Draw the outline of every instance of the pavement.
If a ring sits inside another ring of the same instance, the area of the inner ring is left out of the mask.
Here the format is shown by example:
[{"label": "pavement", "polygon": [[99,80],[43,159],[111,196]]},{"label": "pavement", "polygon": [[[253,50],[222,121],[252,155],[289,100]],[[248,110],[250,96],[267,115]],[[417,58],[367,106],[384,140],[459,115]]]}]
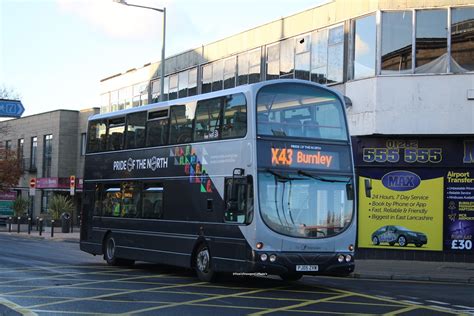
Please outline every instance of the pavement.
[{"label": "pavement", "polygon": [[[356,267],[354,273],[350,276],[353,278],[387,280],[420,281],[458,283],[465,283],[474,284],[474,263],[452,262],[415,261],[405,260],[394,260],[356,259]],[[21,225],[20,229],[20,233],[17,233],[17,225],[12,225],[12,232],[8,232],[8,226],[0,226],[0,234],[6,234],[26,238],[71,242],[79,242],[79,227],[74,227],[72,233],[62,233],[60,227],[55,228],[53,237],[51,237],[51,228],[47,226],[40,237],[38,232],[34,226],[30,234],[27,233],[27,225]]]}]

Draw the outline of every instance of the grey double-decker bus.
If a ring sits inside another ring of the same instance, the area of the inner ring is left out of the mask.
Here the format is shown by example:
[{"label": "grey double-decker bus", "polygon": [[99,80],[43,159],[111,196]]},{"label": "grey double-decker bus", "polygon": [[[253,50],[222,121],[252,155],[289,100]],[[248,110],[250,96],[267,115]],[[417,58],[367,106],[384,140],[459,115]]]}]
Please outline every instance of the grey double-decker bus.
[{"label": "grey double-decker bus", "polygon": [[193,268],[201,280],[212,281],[220,273],[246,273],[259,272],[279,275],[286,280],[297,280],[303,275],[347,275],[354,270],[354,246],[356,233],[355,186],[351,144],[346,121],[344,97],[323,86],[300,80],[275,80],[93,116],[89,119],[87,152],[85,158],[84,195],[80,246],[82,250],[95,255],[103,255],[107,263],[113,265],[128,265],[137,260]]}]

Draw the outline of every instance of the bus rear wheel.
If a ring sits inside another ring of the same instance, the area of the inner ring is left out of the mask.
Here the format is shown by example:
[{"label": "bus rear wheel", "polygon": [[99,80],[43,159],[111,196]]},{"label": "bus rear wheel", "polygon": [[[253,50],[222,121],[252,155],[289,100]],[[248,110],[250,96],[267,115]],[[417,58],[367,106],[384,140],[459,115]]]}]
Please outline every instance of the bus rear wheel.
[{"label": "bus rear wheel", "polygon": [[211,265],[211,257],[208,246],[205,244],[201,244],[196,252],[194,260],[194,267],[198,277],[202,281],[207,282],[211,282],[215,281],[217,274],[212,270]]},{"label": "bus rear wheel", "polygon": [[103,247],[104,251],[104,259],[107,263],[108,264],[113,266],[132,265],[134,264],[134,261],[129,259],[117,258],[116,255],[116,243],[115,239],[112,234],[110,234],[105,238]]}]

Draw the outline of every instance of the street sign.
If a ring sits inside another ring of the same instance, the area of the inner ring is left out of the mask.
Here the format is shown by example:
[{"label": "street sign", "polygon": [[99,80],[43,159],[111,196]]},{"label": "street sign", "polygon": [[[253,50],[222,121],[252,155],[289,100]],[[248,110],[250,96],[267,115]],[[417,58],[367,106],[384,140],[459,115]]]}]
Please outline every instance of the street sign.
[{"label": "street sign", "polygon": [[70,178],[70,195],[73,196],[75,192],[76,180],[75,176],[73,175],[71,175]]},{"label": "street sign", "polygon": [[9,117],[20,118],[23,113],[25,109],[24,108],[20,100],[19,100],[0,99],[0,117]]},{"label": "street sign", "polygon": [[36,178],[31,178],[30,181],[30,185],[29,185],[30,187],[29,192],[30,196],[35,196],[36,186]]}]

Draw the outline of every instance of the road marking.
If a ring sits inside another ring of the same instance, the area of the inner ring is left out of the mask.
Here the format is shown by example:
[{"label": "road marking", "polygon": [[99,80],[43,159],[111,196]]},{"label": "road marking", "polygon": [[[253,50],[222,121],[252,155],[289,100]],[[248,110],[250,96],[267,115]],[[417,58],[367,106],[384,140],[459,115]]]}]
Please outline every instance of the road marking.
[{"label": "road marking", "polygon": [[406,302],[406,303],[418,305],[422,305],[424,303],[420,302],[407,300],[402,300],[402,302]]},{"label": "road marking", "polygon": [[397,310],[392,312],[383,314],[383,316],[392,316],[400,314],[411,311],[418,309],[419,309],[420,306],[412,305],[413,306],[408,306],[402,309]]},{"label": "road marking", "polygon": [[[242,292],[231,294],[226,294],[200,299],[182,302],[178,302],[166,305],[159,306],[142,309],[128,312],[129,313],[119,314],[120,315],[127,315],[146,312],[152,311],[156,311],[161,309],[173,307],[180,305],[192,305],[196,303],[201,303],[206,301],[223,299],[225,298],[240,297],[247,294],[252,294],[259,293],[267,291],[270,291],[274,289],[279,289],[277,288],[269,288],[265,289],[257,289],[252,291]],[[284,288],[283,286],[278,288]]]},{"label": "road marking", "polygon": [[429,302],[434,304],[445,305],[450,305],[450,303],[443,302],[434,300],[426,300],[426,302]]},{"label": "road marking", "polygon": [[474,307],[470,307],[461,305],[452,305],[455,307],[464,309],[473,310],[474,310]]},{"label": "road marking", "polygon": [[327,302],[333,300],[346,297],[353,296],[349,294],[342,294],[335,296],[321,299],[317,300],[308,300],[304,302],[298,304],[276,308],[267,309],[263,311],[251,314],[249,315],[252,316],[257,316],[275,312],[282,311],[289,311],[293,309],[306,306],[323,302]]},{"label": "road marking", "polygon": [[[33,306],[28,306],[28,308],[35,309],[39,307],[42,307],[50,305],[62,304],[67,303],[81,301],[85,301],[95,299],[107,298],[120,295],[124,295],[134,293],[145,292],[149,292],[158,289],[162,289],[177,288],[191,285],[189,284],[178,284],[180,285],[175,285],[165,286],[147,289],[143,289],[126,291],[116,292],[117,293],[104,294],[91,297],[77,298],[56,302],[32,305]],[[199,282],[193,284],[197,285],[202,284],[206,282]],[[178,304],[182,304],[181,302]],[[54,287],[57,288],[59,287]]]},{"label": "road marking", "polygon": [[0,304],[6,306],[12,310],[13,310],[19,313],[24,316],[37,316],[37,314],[30,310],[19,305],[4,298],[0,297]]}]

